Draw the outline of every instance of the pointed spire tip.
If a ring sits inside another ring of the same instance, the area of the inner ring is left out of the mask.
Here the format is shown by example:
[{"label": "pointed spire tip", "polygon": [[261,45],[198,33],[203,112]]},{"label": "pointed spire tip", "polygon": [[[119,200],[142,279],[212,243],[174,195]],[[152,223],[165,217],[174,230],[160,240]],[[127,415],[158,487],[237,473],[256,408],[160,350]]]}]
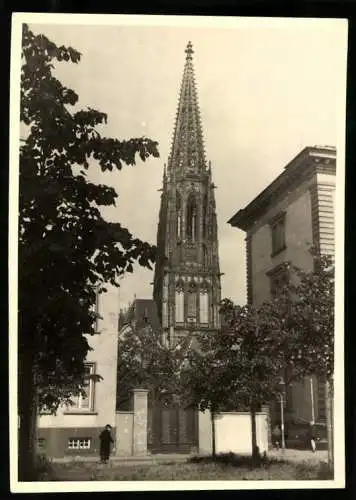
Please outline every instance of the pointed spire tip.
[{"label": "pointed spire tip", "polygon": [[186,60],[190,60],[192,59],[192,55],[194,52],[193,47],[191,41],[189,41],[185,50],[186,56]]}]

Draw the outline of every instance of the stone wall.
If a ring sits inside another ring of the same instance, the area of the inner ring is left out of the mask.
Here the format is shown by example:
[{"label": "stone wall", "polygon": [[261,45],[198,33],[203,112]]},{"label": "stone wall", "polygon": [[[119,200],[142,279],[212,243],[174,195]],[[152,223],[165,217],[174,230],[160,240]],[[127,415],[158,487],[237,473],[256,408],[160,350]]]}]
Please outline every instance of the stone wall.
[{"label": "stone wall", "polygon": [[143,389],[133,389],[133,411],[122,412],[124,411],[116,412],[116,455],[121,456],[144,456],[148,454],[147,445],[148,401],[148,391]]},{"label": "stone wall", "polygon": [[[223,453],[252,454],[252,438],[251,415],[247,412],[229,412],[215,415],[215,437],[216,453]],[[199,413],[199,454],[204,455],[208,455],[212,453],[212,436],[210,412]],[[256,422],[257,444],[261,453],[268,452],[269,447],[268,428],[268,416],[267,412],[260,412],[256,414]]]},{"label": "stone wall", "polygon": [[116,455],[121,456],[129,456],[133,455],[133,422],[134,412],[116,412],[116,426],[117,430],[116,435]]},{"label": "stone wall", "polygon": [[133,455],[138,456],[147,455],[147,435],[148,425],[147,427],[148,419],[148,391],[143,389],[134,389],[134,403],[133,426]]}]

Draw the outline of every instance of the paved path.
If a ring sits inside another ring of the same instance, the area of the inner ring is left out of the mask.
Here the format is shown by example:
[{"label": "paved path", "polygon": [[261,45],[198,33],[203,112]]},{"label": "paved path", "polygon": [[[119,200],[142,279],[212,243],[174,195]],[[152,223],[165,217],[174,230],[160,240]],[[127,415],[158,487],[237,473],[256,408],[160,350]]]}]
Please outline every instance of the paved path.
[{"label": "paved path", "polygon": [[[185,454],[155,454],[140,457],[136,456],[113,456],[109,459],[111,464],[126,465],[136,465],[145,464],[150,465],[177,462],[186,462],[191,455]],[[99,458],[91,456],[85,457],[68,457],[53,459],[53,462],[58,463],[69,463],[73,461],[78,462],[88,462],[90,463],[97,462],[100,464]]]}]

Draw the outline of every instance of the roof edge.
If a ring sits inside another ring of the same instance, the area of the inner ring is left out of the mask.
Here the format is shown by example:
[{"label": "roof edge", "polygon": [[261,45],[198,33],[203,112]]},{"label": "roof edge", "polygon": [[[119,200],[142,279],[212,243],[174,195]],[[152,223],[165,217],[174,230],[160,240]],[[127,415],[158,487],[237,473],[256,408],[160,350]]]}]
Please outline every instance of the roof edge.
[{"label": "roof edge", "polygon": [[294,179],[298,179],[302,182],[309,170],[311,175],[317,168],[314,163],[306,162],[311,158],[323,158],[336,160],[336,148],[331,146],[307,146],[285,166],[282,172],[244,208],[236,212],[227,222],[229,224],[242,230],[247,231],[252,227],[255,215],[260,212],[265,212],[271,198],[279,195],[290,181]]}]

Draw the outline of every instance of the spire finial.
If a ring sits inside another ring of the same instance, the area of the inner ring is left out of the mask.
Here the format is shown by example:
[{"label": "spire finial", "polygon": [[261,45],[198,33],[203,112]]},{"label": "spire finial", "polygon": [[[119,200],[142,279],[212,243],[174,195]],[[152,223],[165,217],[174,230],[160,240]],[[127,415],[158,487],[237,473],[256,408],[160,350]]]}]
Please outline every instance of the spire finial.
[{"label": "spire finial", "polygon": [[190,60],[192,59],[192,55],[194,52],[193,47],[191,41],[189,41],[185,50],[186,55],[187,53],[186,60]]}]

